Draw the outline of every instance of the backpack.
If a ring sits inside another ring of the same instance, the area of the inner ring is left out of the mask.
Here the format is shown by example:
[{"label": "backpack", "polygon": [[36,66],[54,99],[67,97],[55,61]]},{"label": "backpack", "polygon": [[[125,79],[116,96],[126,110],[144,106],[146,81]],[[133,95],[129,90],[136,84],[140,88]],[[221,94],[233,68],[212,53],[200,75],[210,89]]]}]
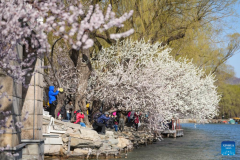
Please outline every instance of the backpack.
[{"label": "backpack", "polygon": [[114,120],[115,119],[111,118],[105,123],[109,126],[110,126],[114,124]]},{"label": "backpack", "polygon": [[96,123],[98,119],[98,118],[103,114],[99,112],[100,113],[96,113],[93,117],[93,119]]}]

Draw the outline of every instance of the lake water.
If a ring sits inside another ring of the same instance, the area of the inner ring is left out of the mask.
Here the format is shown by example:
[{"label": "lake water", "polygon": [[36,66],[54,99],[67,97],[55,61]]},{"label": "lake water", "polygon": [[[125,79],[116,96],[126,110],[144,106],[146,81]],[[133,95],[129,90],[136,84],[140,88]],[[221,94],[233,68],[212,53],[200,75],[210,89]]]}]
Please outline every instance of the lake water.
[{"label": "lake water", "polygon": [[[181,125],[184,130],[184,137],[174,138],[166,138],[162,141],[151,145],[141,147],[130,152],[127,159],[123,158],[118,160],[179,160],[240,160],[240,124],[233,125],[227,124],[199,124],[195,126],[194,124],[183,124]],[[221,156],[221,145],[222,141],[235,141],[236,147],[236,155],[232,156]],[[111,160],[117,160],[115,159],[108,159]],[[77,160],[77,158],[73,159]]]},{"label": "lake water", "polygon": [[[134,149],[134,151],[128,154],[127,160],[240,160],[240,125],[220,124],[202,124],[196,125],[196,129],[194,124],[182,124],[182,128],[184,129],[184,137],[180,137],[175,139],[173,138],[164,138],[164,140],[155,144],[146,147],[142,147],[138,149]],[[235,141],[236,147],[236,155],[232,156],[221,156],[221,141]]]}]

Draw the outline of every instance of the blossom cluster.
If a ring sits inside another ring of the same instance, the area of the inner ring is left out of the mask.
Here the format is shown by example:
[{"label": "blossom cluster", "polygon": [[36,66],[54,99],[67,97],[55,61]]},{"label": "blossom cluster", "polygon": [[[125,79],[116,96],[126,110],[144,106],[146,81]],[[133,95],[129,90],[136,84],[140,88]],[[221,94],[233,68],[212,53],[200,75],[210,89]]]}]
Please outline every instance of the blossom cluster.
[{"label": "blossom cluster", "polygon": [[[105,16],[98,5],[90,6],[86,9],[78,0],[74,0],[68,5],[61,1],[56,0],[32,1],[22,0],[16,0],[14,1],[1,1],[0,6],[0,67],[4,72],[13,77],[15,81],[24,82],[24,76],[28,75],[32,69],[31,67],[36,58],[43,56],[44,53],[50,52],[51,47],[48,42],[47,35],[48,33],[53,32],[55,36],[59,36],[68,41],[73,49],[81,49],[79,48],[87,49],[93,46],[94,42],[89,36],[89,32],[101,31],[105,31],[113,27],[124,27],[122,23],[131,17],[133,13],[133,11],[124,14],[118,18],[115,17],[115,13],[111,11],[111,6],[108,6]],[[133,29],[130,30],[123,33],[114,34],[110,34],[110,38],[115,38],[126,37],[133,33]],[[22,56],[18,54],[17,45],[24,46],[24,52],[28,53],[22,62]]]},{"label": "blossom cluster", "polygon": [[98,53],[98,61],[93,62],[92,64],[95,69],[95,73],[91,77],[89,84],[89,92],[88,99],[97,99],[104,100],[105,103],[111,106],[115,106],[119,110],[133,110],[140,111],[144,113],[149,112],[150,123],[149,127],[154,130],[161,129],[160,122],[164,122],[174,117],[182,118],[186,117],[199,119],[212,118],[216,115],[218,110],[217,108],[220,97],[217,93],[217,87],[214,85],[215,79],[212,74],[206,75],[204,71],[198,68],[188,60],[183,58],[176,61],[174,58],[169,55],[171,49],[165,47],[161,47],[160,43],[153,44],[147,43],[143,40],[134,42],[131,40],[126,40],[108,48],[104,49]]},{"label": "blossom cluster", "polygon": [[78,87],[79,81],[80,81],[79,76],[81,76],[81,72],[75,67],[72,61],[67,54],[68,52],[67,48],[66,47],[62,47],[57,45],[56,50],[55,48],[54,60],[53,64],[56,71],[56,74],[53,73],[55,72],[51,69],[47,76],[51,82],[56,82],[56,77],[59,81],[61,86],[58,86],[58,84],[52,84],[57,87],[62,87],[64,91],[67,95],[71,94],[75,94],[78,90],[77,85]]}]

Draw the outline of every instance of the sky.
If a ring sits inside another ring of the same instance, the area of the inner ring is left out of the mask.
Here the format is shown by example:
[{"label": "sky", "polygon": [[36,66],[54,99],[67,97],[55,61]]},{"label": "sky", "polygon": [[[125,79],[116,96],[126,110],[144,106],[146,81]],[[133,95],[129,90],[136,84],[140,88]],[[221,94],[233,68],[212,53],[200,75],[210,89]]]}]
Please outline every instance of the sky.
[{"label": "sky", "polygon": [[[231,29],[228,30],[229,33],[233,33],[237,32],[240,33],[240,8],[240,4],[239,4],[235,6],[235,8],[239,16],[239,17],[229,17],[229,23],[230,21],[229,25],[231,26]],[[235,76],[239,78],[240,78],[240,50],[238,53],[233,56],[229,59],[228,58],[227,64],[229,64],[234,67],[235,74],[236,74]],[[233,22],[234,21],[236,22]]]}]

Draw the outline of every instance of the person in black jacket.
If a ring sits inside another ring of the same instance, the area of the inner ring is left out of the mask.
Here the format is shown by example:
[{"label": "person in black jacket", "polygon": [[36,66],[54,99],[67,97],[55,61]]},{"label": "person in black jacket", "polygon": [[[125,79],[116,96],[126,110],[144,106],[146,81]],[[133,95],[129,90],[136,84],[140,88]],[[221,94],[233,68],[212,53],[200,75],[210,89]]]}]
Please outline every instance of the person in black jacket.
[{"label": "person in black jacket", "polygon": [[106,122],[106,127],[112,129],[114,128],[114,116],[113,115],[109,117],[111,118]]},{"label": "person in black jacket", "polygon": [[66,113],[65,106],[64,104],[61,108],[60,112],[62,119],[66,119]]}]

